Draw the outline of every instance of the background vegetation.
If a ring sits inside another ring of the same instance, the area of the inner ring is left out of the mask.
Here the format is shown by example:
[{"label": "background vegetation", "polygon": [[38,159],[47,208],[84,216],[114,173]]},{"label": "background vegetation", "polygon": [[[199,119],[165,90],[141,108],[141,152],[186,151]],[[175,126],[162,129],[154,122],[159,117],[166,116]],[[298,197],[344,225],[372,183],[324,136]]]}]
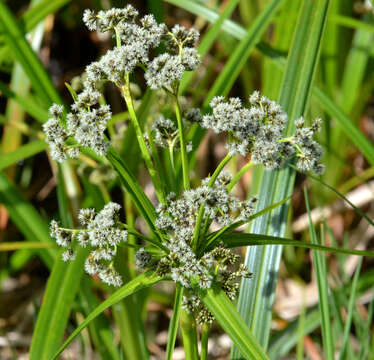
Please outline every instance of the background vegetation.
[{"label": "background vegetation", "polygon": [[[241,199],[258,193],[264,207],[292,195],[289,211],[284,206],[252,223],[251,232],[353,250],[373,250],[374,144],[373,102],[374,74],[374,14],[364,2],[349,0],[281,0],[277,1],[245,0],[206,1],[194,0],[130,1],[142,14],[153,13],[158,21],[195,27],[202,32],[199,48],[203,61],[198,73],[189,73],[183,80],[181,88],[188,102],[205,110],[214,95],[238,96],[244,99],[256,89],[280,103],[292,121],[303,114],[308,121],[316,117],[323,118],[323,130],[318,139],[324,148],[326,171],[320,179],[290,170],[271,173],[255,167],[246,173],[234,190]],[[99,167],[89,156],[58,166],[50,159],[40,126],[48,119],[47,109],[52,102],[72,102],[64,82],[74,84],[74,78],[111,46],[111,38],[86,31],[81,19],[84,8],[98,9],[125,6],[127,1],[93,0],[56,0],[8,1],[0,0],[0,203],[0,359],[7,359],[47,359],[57,351],[62,342],[112,290],[83,274],[84,250],[70,266],[56,260],[60,254],[49,235],[48,225],[51,218],[58,218],[67,226],[73,223],[78,209],[82,207],[101,208],[111,198],[124,205],[127,221],[143,229],[131,202],[109,168]],[[374,352],[372,331],[374,267],[372,257],[320,252],[303,247],[283,246],[279,240],[275,245],[243,247],[241,253],[254,277],[242,283],[237,309],[271,359],[369,359]],[[164,283],[126,298],[102,314],[85,329],[61,356],[67,359],[127,359],[164,358],[174,299],[174,283]],[[127,126],[127,131],[118,140],[127,166],[135,173],[150,199],[154,201],[155,195],[140,161],[139,152],[124,102],[114,89],[108,89],[106,97],[116,114],[109,127],[109,134]],[[212,133],[207,133],[198,150],[190,159],[195,182],[211,173],[225,154],[221,139]],[[229,338],[216,323],[209,337],[209,356],[213,359],[240,359],[240,353],[232,349]],[[161,95],[144,91],[144,82],[135,78],[139,88],[138,112],[143,123],[150,121],[154,110],[163,106]],[[127,265],[122,276],[129,280],[135,276],[133,252],[129,250],[120,255]],[[178,334],[174,359],[184,359],[183,342]],[[230,169],[235,173],[249,160],[239,157]],[[203,134],[197,133],[188,135],[198,144]]]}]

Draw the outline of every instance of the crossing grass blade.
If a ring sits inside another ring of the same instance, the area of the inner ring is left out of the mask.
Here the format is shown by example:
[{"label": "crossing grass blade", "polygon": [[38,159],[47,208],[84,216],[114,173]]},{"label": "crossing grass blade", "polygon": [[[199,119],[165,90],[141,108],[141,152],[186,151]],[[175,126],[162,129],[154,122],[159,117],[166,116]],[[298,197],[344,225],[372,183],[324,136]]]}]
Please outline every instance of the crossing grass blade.
[{"label": "crossing grass blade", "polygon": [[[334,360],[334,344],[333,333],[331,327],[331,318],[330,316],[328,279],[326,267],[326,260],[323,254],[322,254],[317,251],[313,250],[314,270],[316,275],[318,288],[319,300],[318,304],[321,318],[322,329],[323,351],[327,360]],[[310,206],[307,191],[308,190],[304,189],[304,195],[309,222],[309,233],[313,244],[317,245],[319,243],[315,229],[311,219],[310,210]],[[323,228],[321,228],[321,234],[323,234]],[[323,240],[322,245],[324,244]]]},{"label": "crossing grass blade", "polygon": [[203,291],[197,286],[193,288],[198,294],[200,298],[212,313],[217,321],[229,336],[240,351],[240,359],[257,360],[268,359],[268,358],[264,350],[261,346],[258,341],[253,335],[238,313],[234,306],[223,291],[218,285],[214,284],[210,289]]},{"label": "crossing grass blade", "polygon": [[[292,132],[295,120],[305,113],[312,86],[313,78],[318,61],[321,41],[326,21],[329,4],[329,0],[320,0],[318,1],[304,1],[301,8],[297,25],[287,62],[280,97],[280,105],[288,114],[290,120],[287,125],[287,135]],[[269,340],[271,318],[275,287],[282,249],[281,245],[273,245],[264,247],[248,248],[245,264],[255,275],[253,280],[243,280],[241,285],[238,306],[239,312],[261,344],[266,348]],[[295,175],[293,171],[283,170],[277,171],[264,171],[259,197],[258,209],[261,209],[288,196],[292,193]],[[285,204],[280,208],[254,221],[251,227],[251,232],[282,237],[285,231],[288,211],[288,206]],[[232,359],[239,359],[241,354],[234,348],[232,352]]]},{"label": "crossing grass blade", "polygon": [[53,356],[51,359],[57,359],[64,350],[81,331],[94,319],[105,310],[118,302],[122,299],[142,289],[153,285],[162,280],[163,279],[157,276],[151,271],[147,271],[137,277],[125,285],[115,292],[103,302],[92,311],[85,319],[74,331],[63,344]]},{"label": "crossing grass blade", "polygon": [[339,254],[355,255],[371,257],[374,257],[374,252],[372,251],[361,250],[340,248],[323,246],[323,245],[316,244],[275,236],[251,233],[234,233],[230,234],[224,235],[219,239],[226,244],[227,247],[232,248],[244,246],[250,246],[271,245],[269,244],[292,246],[310,249]]},{"label": "crossing grass blade", "polygon": [[138,183],[136,179],[132,174],[128,168],[115,151],[111,147],[107,154],[107,158],[117,173],[119,177],[121,182],[131,197],[136,207],[139,212],[144,218],[153,232],[155,232],[154,221],[156,217],[156,213],[154,208],[152,204]]}]

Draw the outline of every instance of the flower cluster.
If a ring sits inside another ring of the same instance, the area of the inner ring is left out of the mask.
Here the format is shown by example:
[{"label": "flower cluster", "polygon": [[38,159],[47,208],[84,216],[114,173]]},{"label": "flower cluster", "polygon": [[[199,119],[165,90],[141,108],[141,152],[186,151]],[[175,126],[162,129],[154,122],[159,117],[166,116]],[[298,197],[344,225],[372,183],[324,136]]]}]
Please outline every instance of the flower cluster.
[{"label": "flower cluster", "polygon": [[56,239],[57,244],[68,249],[62,254],[65,261],[74,259],[74,253],[72,249],[72,243],[75,238],[78,243],[81,247],[90,247],[91,251],[85,263],[85,270],[89,275],[97,274],[102,281],[110,285],[121,286],[122,280],[120,276],[113,266],[113,259],[116,254],[117,245],[127,241],[127,231],[122,229],[118,219],[119,215],[120,205],[110,202],[98,213],[93,209],[81,209],[79,213],[78,220],[85,229],[67,229],[61,228],[57,222],[53,220],[51,223],[51,236]]},{"label": "flower cluster", "polygon": [[[177,127],[175,123],[171,120],[165,118],[162,114],[156,118],[152,125],[151,129],[153,137],[155,144],[162,148],[176,149],[178,144],[180,146],[179,139],[179,135]],[[192,151],[192,142],[187,142],[186,146],[187,153],[188,152]]]},{"label": "flower cluster", "polygon": [[199,116],[195,111],[190,115],[205,128],[212,129],[217,133],[228,132],[230,137],[227,147],[231,154],[239,154],[246,155],[251,153],[253,162],[272,169],[281,167],[286,160],[294,156],[298,157],[297,166],[300,170],[308,171],[312,170],[318,173],[323,172],[323,166],[321,165],[322,149],[313,139],[314,133],[319,129],[318,122],[310,128],[301,128],[304,124],[302,120],[297,121],[298,129],[294,135],[285,139],[284,134],[288,118],[277,103],[262,96],[256,91],[249,98],[250,107],[243,106],[239,98],[231,98],[227,100],[221,96],[213,98],[210,104],[213,110],[212,115]]},{"label": "flower cluster", "polygon": [[[246,266],[242,265],[239,266],[238,270],[234,271],[228,267],[237,263],[240,257],[221,244],[203,256],[205,264],[208,264],[210,271],[214,273],[214,278],[215,280],[230,299],[234,300],[238,292],[239,286],[238,280],[241,278],[250,278],[251,276]],[[183,297],[182,306],[189,313],[193,313],[198,324],[211,323],[214,319],[214,317],[197,296],[190,289],[187,295]]]},{"label": "flower cluster", "polygon": [[231,180],[231,174],[224,170],[218,177],[213,185],[209,184],[210,178],[204,179],[202,186],[192,190],[184,191],[182,198],[176,199],[173,193],[168,196],[168,206],[161,205],[158,209],[158,216],[156,220],[156,226],[169,234],[169,241],[166,245],[170,252],[166,258],[161,259],[158,265],[157,271],[163,275],[170,273],[174,281],[179,283],[187,288],[191,287],[191,277],[199,277],[199,287],[203,289],[209,288],[213,279],[212,270],[212,266],[215,259],[214,253],[206,253],[200,259],[192,248],[191,244],[193,237],[200,208],[203,207],[204,211],[202,219],[202,223],[213,221],[217,222],[220,226],[228,226],[232,224],[237,220],[242,221],[247,221],[254,210],[255,199],[240,202],[237,198],[228,193],[226,186]]},{"label": "flower cluster", "polygon": [[[55,105],[51,109],[54,115],[44,126],[44,130],[51,148],[52,157],[58,161],[63,161],[68,157],[73,158],[79,156],[79,146],[89,147],[101,155],[106,154],[109,144],[105,139],[104,133],[108,121],[112,116],[109,105],[99,105],[103,82],[112,82],[124,92],[124,87],[129,85],[129,75],[138,66],[144,69],[146,82],[153,89],[159,89],[164,88],[173,91],[184,72],[196,69],[200,61],[198,53],[193,46],[200,34],[194,29],[189,29],[176,25],[170,32],[165,24],[158,24],[152,15],[146,15],[137,22],[138,12],[130,4],[122,9],[112,9],[96,13],[90,10],[84,12],[83,20],[90,31],[96,30],[101,32],[112,31],[117,41],[117,45],[114,49],[110,50],[98,61],[92,63],[86,67],[82,90],[77,96],[69,114],[67,115],[66,128],[61,124],[62,109]],[[151,49],[157,48],[162,40],[165,40],[167,52],[151,59],[150,54]],[[68,137],[74,137],[78,145],[68,147],[65,143]]]},{"label": "flower cluster", "polygon": [[167,52],[156,57],[149,65],[148,70],[145,75],[148,86],[152,89],[157,89],[166,88],[170,90],[177,81],[181,80],[184,72],[195,70],[200,63],[200,58],[198,53],[193,46],[199,38],[199,34],[197,30],[193,29],[188,30],[179,25],[175,25],[167,35],[168,39],[167,44]]}]

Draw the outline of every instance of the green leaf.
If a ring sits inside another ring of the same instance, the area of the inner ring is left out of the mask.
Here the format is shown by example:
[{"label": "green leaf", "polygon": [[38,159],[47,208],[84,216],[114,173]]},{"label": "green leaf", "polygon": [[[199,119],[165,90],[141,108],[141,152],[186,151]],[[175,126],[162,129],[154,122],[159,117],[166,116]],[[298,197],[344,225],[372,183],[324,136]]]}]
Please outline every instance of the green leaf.
[{"label": "green leaf", "polygon": [[197,286],[193,286],[194,290],[198,293],[199,297],[212,313],[219,324],[230,337],[241,353],[241,359],[255,360],[268,359],[268,358],[264,350],[251,332],[238,313],[231,301],[217,284],[213,284],[211,288],[203,291]]},{"label": "green leaf", "polygon": [[155,234],[156,230],[154,226],[154,222],[156,218],[156,213],[154,208],[152,204],[140,186],[138,182],[134,176],[112,147],[108,150],[107,157],[108,161],[109,161],[118,175],[122,184],[130,196],[139,212],[144,218],[148,224],[151,229]]},{"label": "green leaf", "polygon": [[91,312],[85,319],[74,331],[64,343],[53,356],[52,359],[57,359],[64,350],[79,333],[94,319],[105,310],[119,301],[124,298],[146,287],[148,287],[162,280],[163,279],[153,274],[155,272],[147,271],[123,286],[118,290],[114,293]]},{"label": "green leaf", "polygon": [[346,321],[344,328],[343,338],[340,352],[339,356],[339,360],[341,360],[345,359],[345,353],[346,353],[350,335],[350,332],[353,314],[356,300],[356,294],[358,281],[360,273],[363,260],[364,259],[360,259],[354,275],[351,291],[349,299],[348,310],[347,314]]},{"label": "green leaf", "polygon": [[178,326],[178,322],[180,314],[183,294],[183,287],[179,284],[177,284],[175,293],[175,297],[173,310],[173,314],[169,324],[168,337],[166,353],[165,359],[168,360],[172,360],[173,352],[175,344],[177,334]]},{"label": "green leaf", "polygon": [[[287,135],[293,132],[294,122],[297,118],[305,113],[312,86],[315,71],[319,56],[321,41],[325,25],[330,0],[323,0],[313,1],[305,0],[301,8],[297,25],[287,62],[279,102],[283,109],[289,115],[289,121],[287,125]],[[274,293],[280,261],[282,249],[280,245],[248,248],[245,264],[255,275],[254,280],[243,280],[241,285],[238,306],[239,312],[262,345],[266,348],[269,339]],[[292,193],[295,175],[293,171],[284,169],[279,171],[264,171],[259,197],[258,209],[261,209],[288,196]],[[288,205],[286,204],[257,219],[252,223],[251,232],[279,237],[283,236],[285,231],[288,212]],[[232,359],[238,359],[240,354],[233,348]]]},{"label": "green leaf", "polygon": [[283,4],[284,0],[272,0],[267,5],[263,11],[256,18],[254,22],[248,30],[226,63],[224,68],[220,73],[210,90],[205,100],[205,104],[208,104],[213,97],[217,95],[227,95],[249,57],[255,45],[258,41],[269,25],[270,21],[272,20],[280,6]]},{"label": "green leaf", "polygon": [[22,146],[16,150],[10,153],[3,154],[0,158],[0,171],[10,166],[15,164],[20,161],[33,156],[43,151],[47,148],[47,144],[41,140],[37,140]]},{"label": "green leaf", "polygon": [[31,115],[34,118],[41,123],[43,123],[47,121],[49,117],[48,111],[42,107],[38,105],[35,101],[29,99],[21,96],[15,92],[10,89],[7,85],[0,81],[0,90],[2,94],[9,99],[11,99],[18,103],[22,107],[24,111]]},{"label": "green leaf", "polygon": [[83,274],[84,266],[84,262],[88,254],[88,249],[80,248],[76,253],[76,257],[74,261],[70,262],[63,262],[60,251],[59,257],[56,261],[48,280],[47,287],[43,298],[43,302],[38,317],[35,329],[34,329],[30,353],[30,360],[49,360],[58,347],[64,332],[75,296],[79,288],[80,279]]},{"label": "green leaf", "polygon": [[0,0],[0,31],[3,33],[5,42],[12,51],[17,60],[21,65],[28,76],[35,90],[43,101],[48,105],[52,102],[61,103],[60,97],[55,89],[51,80],[37,56],[34,52],[25,38],[24,34],[13,15],[5,4],[3,0]]},{"label": "green leaf", "polygon": [[[340,254],[358,255],[361,256],[374,257],[374,252],[372,251],[339,248],[333,247],[329,247],[311,243],[304,242],[296,240],[285,238],[277,236],[273,236],[261,234],[251,233],[232,233],[227,235],[223,235],[221,239],[226,245],[227,247],[232,248],[243,246],[250,246],[269,245],[274,244],[281,245],[292,246],[311,249]],[[251,271],[253,271],[251,267]]]},{"label": "green leaf", "polygon": [[[211,47],[221,31],[222,23],[228,18],[229,18],[232,13],[235,9],[240,0],[231,0],[226,4],[224,9],[217,20],[213,24],[209,30],[204,34],[198,47],[198,52],[203,58],[208,52]],[[184,93],[191,81],[196,74],[195,72],[189,72],[184,74],[180,84],[180,92]]]},{"label": "green leaf", "polygon": [[[329,294],[328,277],[326,267],[326,260],[324,256],[317,251],[313,250],[314,267],[316,275],[318,287],[319,300],[318,302],[322,325],[322,330],[323,348],[325,356],[327,360],[334,360],[334,346],[333,333],[331,327],[331,321],[328,294]],[[304,187],[304,194],[309,222],[309,233],[313,244],[318,245],[317,235],[311,218],[309,201],[306,189]],[[323,227],[321,230],[321,234],[323,234]]]},{"label": "green leaf", "polygon": [[[10,217],[19,230],[24,234],[28,241],[35,242],[39,242],[43,244],[49,244],[54,243],[49,235],[49,229],[46,223],[42,219],[39,214],[31,204],[24,199],[15,186],[4,174],[0,172],[0,201],[7,209]],[[40,251],[40,256],[47,265],[48,267],[52,267],[55,256],[55,250],[49,249]]]},{"label": "green leaf", "polygon": [[24,13],[20,21],[23,25],[23,29],[25,33],[26,33],[33,29],[38,23],[44,19],[49,15],[54,13],[61,9],[64,6],[71,2],[73,0],[43,0],[37,5],[31,8]]}]

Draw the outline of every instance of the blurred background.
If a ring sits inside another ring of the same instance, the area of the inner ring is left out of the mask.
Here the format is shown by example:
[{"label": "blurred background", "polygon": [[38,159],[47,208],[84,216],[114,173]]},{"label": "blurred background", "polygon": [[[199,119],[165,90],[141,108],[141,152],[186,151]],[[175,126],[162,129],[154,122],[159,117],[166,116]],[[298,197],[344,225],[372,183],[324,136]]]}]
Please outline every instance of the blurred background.
[{"label": "blurred background", "polygon": [[[371,220],[374,216],[374,160],[363,153],[361,137],[351,131],[350,124],[374,147],[374,20],[368,1],[332,0],[314,83],[338,105],[343,115],[333,117],[315,94],[311,95],[306,118],[307,124],[317,117],[323,118],[323,128],[318,140],[324,146],[326,170],[321,180],[343,194]],[[33,29],[25,29],[29,40],[65,102],[71,104],[71,97],[65,86],[66,81],[79,90],[80,76],[87,65],[105,53],[113,44],[109,36],[88,31],[82,23],[82,12],[87,8],[98,10],[124,6],[129,3],[135,6],[142,15],[153,13],[159,22],[198,28],[203,42],[211,27],[211,21],[217,18],[205,14],[202,9],[209,9],[211,14],[222,14],[233,2],[226,0],[164,1],[64,0],[59,10],[49,15]],[[6,95],[6,88],[38,104],[36,94],[30,91],[30,82],[3,41],[0,28],[0,168],[22,196],[32,205],[46,222],[59,214],[56,169],[42,146],[15,163],[1,164],[1,157],[40,137],[41,124],[21,106]],[[269,354],[274,359],[323,359],[320,318],[318,311],[318,288],[310,249],[288,247],[284,248],[276,291]],[[34,326],[50,271],[40,255],[44,250],[0,247],[0,359],[27,359]],[[297,174],[288,223],[287,237],[310,242],[309,226],[303,191],[308,189],[312,218],[318,233],[323,232],[325,245],[374,251],[374,227],[332,190],[303,174]],[[374,351],[371,320],[374,291],[374,264],[372,258],[364,258],[355,293],[355,307],[348,311],[353,276],[360,261],[359,256],[326,254],[327,278],[332,294],[331,305],[333,332],[343,333],[348,313],[352,315],[352,325],[349,330],[349,344],[348,359],[354,352],[370,359]],[[245,62],[229,94],[245,99],[255,90],[260,90],[267,97],[278,100],[283,72],[273,59],[283,59],[289,50],[302,1],[286,0]],[[185,87],[183,103],[187,106],[201,107],[214,81],[221,72],[245,32],[268,3],[264,0],[240,0],[227,15],[236,25],[226,22],[202,58],[202,64],[196,73],[190,75]],[[164,283],[145,294],[147,299],[143,317],[149,351],[153,359],[162,359],[164,355],[168,325],[172,312],[174,283]],[[76,162],[73,180],[79,185],[76,200],[80,207],[102,206],[110,197],[119,202],[124,198],[110,168],[92,168],[89,163]],[[208,132],[200,145],[193,171],[195,185],[212,171],[226,153],[223,138]],[[110,126],[122,151],[129,155],[135,150],[130,142],[123,148],[127,120],[125,104],[115,88],[107,88],[105,97],[117,116]],[[63,355],[62,359],[99,359],[103,357],[86,329]],[[0,243],[17,242],[23,243],[26,237],[5,206],[0,205]],[[113,333],[113,341],[125,359],[131,359],[121,327],[130,319],[124,302],[122,314],[105,313]],[[228,359],[232,341],[215,324],[211,332],[209,349],[211,359]],[[241,199],[258,193],[260,179],[248,171],[234,190]],[[19,21],[21,27],[28,23],[25,19],[31,1],[4,1]],[[86,315],[77,299],[65,333],[71,332]],[[145,89],[144,80],[139,72],[132,80],[139,107]],[[162,93],[155,95],[146,121],[153,120],[152,114],[165,107]],[[155,196],[143,169],[139,169],[139,178],[148,196],[154,201]],[[105,298],[108,289],[97,283],[94,292],[98,302]],[[230,165],[233,172],[242,167],[249,159],[239,157]],[[175,359],[184,359],[183,348],[179,338],[176,346]],[[134,263],[129,255],[130,268],[134,271]],[[138,229],[145,225],[137,221]],[[366,350],[360,353],[363,342]]]}]

